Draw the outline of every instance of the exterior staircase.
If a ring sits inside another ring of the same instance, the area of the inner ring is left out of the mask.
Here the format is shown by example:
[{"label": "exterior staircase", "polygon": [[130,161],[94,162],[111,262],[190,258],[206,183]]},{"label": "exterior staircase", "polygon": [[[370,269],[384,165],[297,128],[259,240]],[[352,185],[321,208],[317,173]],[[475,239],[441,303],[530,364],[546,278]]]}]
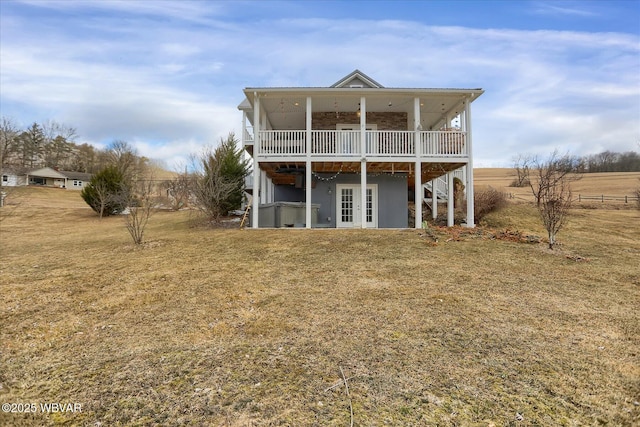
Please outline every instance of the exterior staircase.
[{"label": "exterior staircase", "polygon": [[[435,194],[437,198],[438,203],[446,203],[448,199],[448,187],[446,179],[446,175],[444,175],[435,179],[436,185],[436,189]],[[453,171],[454,176],[465,182],[465,172],[463,168],[460,168]],[[433,196],[432,181],[427,181],[423,186],[423,191],[428,190]],[[432,205],[433,203],[433,198],[426,198],[426,197],[422,199],[429,209],[433,209]]]}]

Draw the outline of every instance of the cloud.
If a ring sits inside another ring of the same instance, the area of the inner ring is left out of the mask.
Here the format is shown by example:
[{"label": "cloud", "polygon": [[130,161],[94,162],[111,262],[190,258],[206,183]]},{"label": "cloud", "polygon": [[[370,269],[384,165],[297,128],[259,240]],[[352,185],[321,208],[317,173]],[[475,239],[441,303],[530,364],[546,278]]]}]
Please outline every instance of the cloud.
[{"label": "cloud", "polygon": [[242,100],[242,88],[249,86],[328,86],[357,67],[387,87],[442,87],[485,88],[485,94],[473,103],[474,146],[478,165],[507,165],[512,155],[526,151],[547,152],[555,148],[575,150],[578,155],[605,149],[632,150],[640,136],[640,42],[636,34],[488,29],[428,25],[417,21],[348,19],[285,19],[267,10],[259,21],[243,21],[233,3],[222,2],[58,2],[24,3],[56,11],[37,18],[39,31],[23,31],[33,27],[35,17],[18,13],[5,13],[2,17],[1,75],[3,115],[19,111],[27,121],[53,119],[76,126],[83,139],[101,145],[120,138],[136,144],[143,154],[162,158],[170,164],[187,150],[216,141],[231,131],[240,132],[241,113],[235,108]]},{"label": "cloud", "polygon": [[[535,13],[545,15],[564,15],[584,17],[589,17],[596,16],[595,12],[588,10],[584,8],[584,4],[581,4],[582,8],[563,6],[560,5],[568,2],[534,2],[533,12]],[[569,4],[576,4],[573,2]]]}]

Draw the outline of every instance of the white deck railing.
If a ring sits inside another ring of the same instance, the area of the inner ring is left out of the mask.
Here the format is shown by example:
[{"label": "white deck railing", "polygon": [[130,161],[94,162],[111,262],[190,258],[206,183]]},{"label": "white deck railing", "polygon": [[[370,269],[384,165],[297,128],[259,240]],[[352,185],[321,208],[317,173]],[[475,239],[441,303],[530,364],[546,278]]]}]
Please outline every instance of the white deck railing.
[{"label": "white deck railing", "polygon": [[367,155],[395,156],[415,156],[414,132],[406,131],[367,131]]},{"label": "white deck railing", "polygon": [[430,153],[431,155],[452,157],[462,155],[466,156],[466,133],[457,131],[443,131],[439,132],[421,132],[421,153]]},{"label": "white deck railing", "polygon": [[253,144],[254,140],[253,129],[250,127],[246,127],[248,128],[245,128],[243,133],[244,137],[244,144]]},{"label": "white deck railing", "polygon": [[[419,131],[419,147],[416,147],[415,137],[416,133],[411,131],[382,131],[366,131],[365,155],[371,157],[416,157],[416,148],[418,148],[420,157],[462,158],[468,156],[466,140],[466,132],[458,131]],[[353,157],[362,156],[361,132],[350,130],[312,130],[311,135],[311,157]],[[263,157],[299,157],[307,155],[306,130],[268,130],[259,132],[259,143],[254,154]]]}]

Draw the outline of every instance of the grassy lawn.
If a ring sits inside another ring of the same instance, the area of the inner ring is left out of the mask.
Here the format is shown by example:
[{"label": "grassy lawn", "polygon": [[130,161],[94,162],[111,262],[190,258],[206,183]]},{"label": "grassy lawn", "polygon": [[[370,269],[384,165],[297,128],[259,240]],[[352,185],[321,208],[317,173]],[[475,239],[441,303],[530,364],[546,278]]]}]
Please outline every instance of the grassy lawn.
[{"label": "grassy lawn", "polygon": [[530,205],[518,202],[489,217],[484,229],[458,234],[435,228],[436,244],[420,230],[242,230],[193,227],[188,212],[158,213],[150,219],[145,247],[134,247],[120,217],[98,220],[75,192],[31,188],[21,193],[21,205],[1,209],[0,403],[79,403],[83,411],[25,414],[0,413],[0,425],[163,426],[198,425],[231,426],[349,426],[352,412],[355,426],[528,426],[639,425],[640,417],[640,211],[632,209],[576,209],[568,227],[559,234],[560,247],[551,253],[544,244],[522,243],[491,237],[507,229],[545,236]]}]

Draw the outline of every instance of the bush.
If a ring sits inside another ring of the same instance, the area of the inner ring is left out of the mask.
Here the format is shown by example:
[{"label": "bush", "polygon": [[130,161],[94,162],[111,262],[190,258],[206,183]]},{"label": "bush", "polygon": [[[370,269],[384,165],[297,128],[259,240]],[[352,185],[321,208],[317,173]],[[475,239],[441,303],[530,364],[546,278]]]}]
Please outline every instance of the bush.
[{"label": "bush", "polygon": [[126,208],[127,198],[121,196],[126,191],[126,187],[123,174],[114,166],[108,166],[93,176],[89,184],[82,190],[81,195],[85,201],[100,217],[118,214]]},{"label": "bush", "polygon": [[509,184],[509,187],[529,187],[530,183],[530,181],[528,178],[520,179],[520,180],[516,178]]},{"label": "bush", "polygon": [[502,208],[507,205],[507,199],[505,193],[500,192],[492,187],[477,188],[474,193],[474,214],[476,223],[480,222],[486,215]]}]

